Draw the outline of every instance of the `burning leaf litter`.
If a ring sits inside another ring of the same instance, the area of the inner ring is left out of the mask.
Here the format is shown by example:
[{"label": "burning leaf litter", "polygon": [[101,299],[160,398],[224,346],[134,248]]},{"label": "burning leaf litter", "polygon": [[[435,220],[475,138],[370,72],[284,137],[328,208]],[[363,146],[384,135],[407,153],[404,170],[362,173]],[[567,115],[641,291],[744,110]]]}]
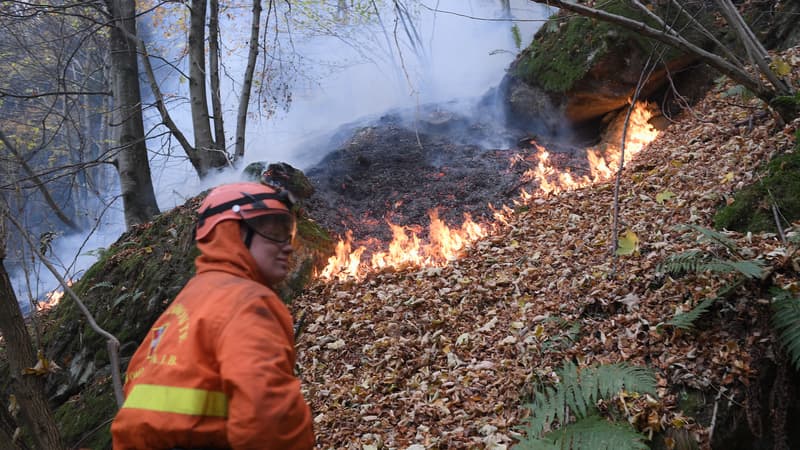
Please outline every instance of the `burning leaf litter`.
[{"label": "burning leaf litter", "polygon": [[[721,91],[714,91],[627,164],[620,186],[620,217],[639,250],[619,258],[614,272],[611,259],[613,186],[608,183],[531,198],[518,214],[506,214],[495,229],[462,248],[463,257],[438,267],[396,269],[387,265],[358,279],[337,277],[314,284],[292,306],[308,313],[307,326],[298,340],[300,377],[312,408],[319,448],[508,448],[514,443],[516,426],[527,413],[523,404],[537,382],[550,381],[566,358],[587,365],[622,361],[655,369],[659,388],[658,399],[622,399],[639,431],[682,426],[705,448],[709,445],[708,429],[678,409],[675,387],[713,388],[738,402],[753,370],[751,354],[769,344],[769,338],[752,332],[756,317],[740,299],[731,305],[737,327],[708,326],[691,334],[678,329],[660,330],[659,325],[716,291],[723,282],[701,274],[674,280],[656,273],[657,264],[667,256],[704,245],[675,230],[678,224],[710,226],[715,207],[752,179],[758,163],[791,147],[798,120],[775,132],[776,124],[770,117],[754,117],[752,129],[732,123],[730,117],[749,117],[750,105],[736,106],[720,100]],[[779,255],[783,244],[772,234],[742,236],[731,232],[729,238],[758,255]]]}]

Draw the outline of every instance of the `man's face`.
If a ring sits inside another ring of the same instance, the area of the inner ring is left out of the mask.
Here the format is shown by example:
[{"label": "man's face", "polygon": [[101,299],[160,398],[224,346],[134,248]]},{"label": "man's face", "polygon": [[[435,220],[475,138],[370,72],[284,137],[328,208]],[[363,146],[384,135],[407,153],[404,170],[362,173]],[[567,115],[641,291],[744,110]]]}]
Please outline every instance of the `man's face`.
[{"label": "man's face", "polygon": [[245,227],[253,228],[254,234],[249,249],[257,264],[260,272],[269,285],[273,286],[286,278],[289,271],[289,258],[293,251],[292,242],[295,231],[294,217],[288,214],[270,214],[245,221]]}]

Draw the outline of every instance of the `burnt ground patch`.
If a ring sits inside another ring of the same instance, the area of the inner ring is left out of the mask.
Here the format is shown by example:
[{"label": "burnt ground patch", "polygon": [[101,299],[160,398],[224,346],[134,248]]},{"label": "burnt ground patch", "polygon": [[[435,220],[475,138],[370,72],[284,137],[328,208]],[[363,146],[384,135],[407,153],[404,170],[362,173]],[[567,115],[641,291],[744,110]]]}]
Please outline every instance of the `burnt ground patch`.
[{"label": "burnt ground patch", "polygon": [[[524,187],[529,193],[537,188],[537,181],[531,181],[523,174],[538,162],[531,140],[523,131],[504,128],[489,116],[464,115],[431,106],[414,114],[389,113],[370,123],[351,127],[339,133],[339,145],[317,164],[305,171],[316,191],[306,204],[312,216],[329,230],[343,237],[346,230],[352,230],[355,241],[377,240],[391,242],[392,232],[387,222],[414,228],[420,237],[425,237],[430,221],[428,212],[435,208],[450,227],[461,226],[466,212],[477,222],[490,220],[493,212],[490,206],[510,205]],[[552,143],[547,145],[551,153],[550,161],[561,167],[572,167],[573,172],[585,170],[587,165],[580,149],[570,145]]]}]

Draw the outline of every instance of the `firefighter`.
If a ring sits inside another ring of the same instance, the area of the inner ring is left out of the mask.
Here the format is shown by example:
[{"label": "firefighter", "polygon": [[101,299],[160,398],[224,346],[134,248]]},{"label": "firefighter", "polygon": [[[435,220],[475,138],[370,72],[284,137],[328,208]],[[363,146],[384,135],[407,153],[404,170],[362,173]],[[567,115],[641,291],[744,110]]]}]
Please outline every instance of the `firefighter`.
[{"label": "firefighter", "polygon": [[114,449],[309,449],[314,447],[311,412],[301,392],[300,381],[294,376],[295,352],[291,314],[272,288],[287,276],[295,228],[291,194],[279,187],[255,182],[243,182],[219,186],[211,191],[200,206],[195,238],[200,254],[195,261],[196,273],[156,322],[130,361],[126,374],[125,401],[111,427]]}]

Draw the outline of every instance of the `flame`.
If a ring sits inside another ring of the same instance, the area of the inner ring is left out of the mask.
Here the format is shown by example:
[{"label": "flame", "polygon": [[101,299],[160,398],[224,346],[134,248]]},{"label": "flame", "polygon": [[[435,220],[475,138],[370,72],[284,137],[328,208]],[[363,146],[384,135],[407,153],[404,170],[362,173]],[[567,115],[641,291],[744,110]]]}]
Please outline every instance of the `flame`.
[{"label": "flame", "polygon": [[[36,302],[35,305],[36,311],[46,311],[51,309],[59,304],[65,293],[64,290],[54,290],[47,293],[44,300]],[[70,279],[66,281],[68,287],[72,287],[74,281]]]},{"label": "flame", "polygon": [[[649,122],[655,109],[653,105],[643,102],[637,102],[631,112],[627,127],[625,129],[625,115],[621,114],[608,127],[606,138],[607,143],[597,147],[587,149],[587,159],[589,163],[589,175],[577,177],[568,171],[560,171],[549,162],[550,154],[546,149],[534,143],[537,150],[535,157],[538,161],[537,165],[523,174],[523,179],[538,182],[540,192],[546,195],[559,193],[563,191],[576,189],[611,179],[618,172],[620,157],[623,153],[623,149],[618,143],[622,141],[623,129],[625,133],[624,154],[624,165],[633,159],[643,148],[657,137],[658,132]],[[523,191],[522,197],[524,202],[530,200],[530,194]]]},{"label": "flame", "polygon": [[429,211],[430,218],[429,235],[430,243],[425,243],[411,227],[400,226],[386,221],[394,235],[387,252],[376,252],[372,254],[368,263],[360,261],[367,246],[359,246],[355,251],[351,251],[353,244],[351,231],[347,232],[344,240],[340,240],[337,245],[335,254],[329,258],[327,265],[320,274],[323,279],[330,280],[335,278],[343,281],[350,278],[362,278],[367,272],[389,268],[399,269],[414,266],[442,266],[458,257],[474,241],[487,235],[489,230],[473,221],[469,214],[464,213],[464,221],[460,228],[451,228],[441,220],[437,209]]},{"label": "flame", "polygon": [[[352,251],[353,244],[352,231],[347,231],[345,238],[337,243],[335,255],[330,257],[320,276],[326,280],[338,279],[342,281],[349,279],[361,279],[368,271],[415,266],[441,266],[459,257],[467,246],[488,234],[491,225],[478,225],[467,213],[460,229],[449,228],[439,217],[437,209],[429,211],[430,218],[429,243],[423,243],[412,227],[399,226],[386,220],[394,235],[387,252],[373,252],[368,263],[361,260],[368,247],[362,244]],[[588,175],[576,176],[568,170],[560,171],[550,161],[550,153],[544,148],[535,143],[537,164],[523,174],[523,181],[538,181],[538,192],[531,192],[521,189],[519,199],[513,202],[518,206],[526,204],[538,194],[549,195],[580,188],[611,179],[618,171],[620,158],[623,150],[617,143],[621,142],[626,119],[624,113],[608,126],[606,137],[607,143],[600,147],[587,149]],[[658,131],[648,122],[656,106],[638,101],[632,110],[625,132],[624,163],[628,162],[657,137]],[[490,205],[494,219],[500,224],[508,224],[514,210],[504,204],[498,209]],[[519,162],[527,158],[519,154],[512,157],[511,163]],[[402,205],[400,201],[394,204],[395,210]]]}]

